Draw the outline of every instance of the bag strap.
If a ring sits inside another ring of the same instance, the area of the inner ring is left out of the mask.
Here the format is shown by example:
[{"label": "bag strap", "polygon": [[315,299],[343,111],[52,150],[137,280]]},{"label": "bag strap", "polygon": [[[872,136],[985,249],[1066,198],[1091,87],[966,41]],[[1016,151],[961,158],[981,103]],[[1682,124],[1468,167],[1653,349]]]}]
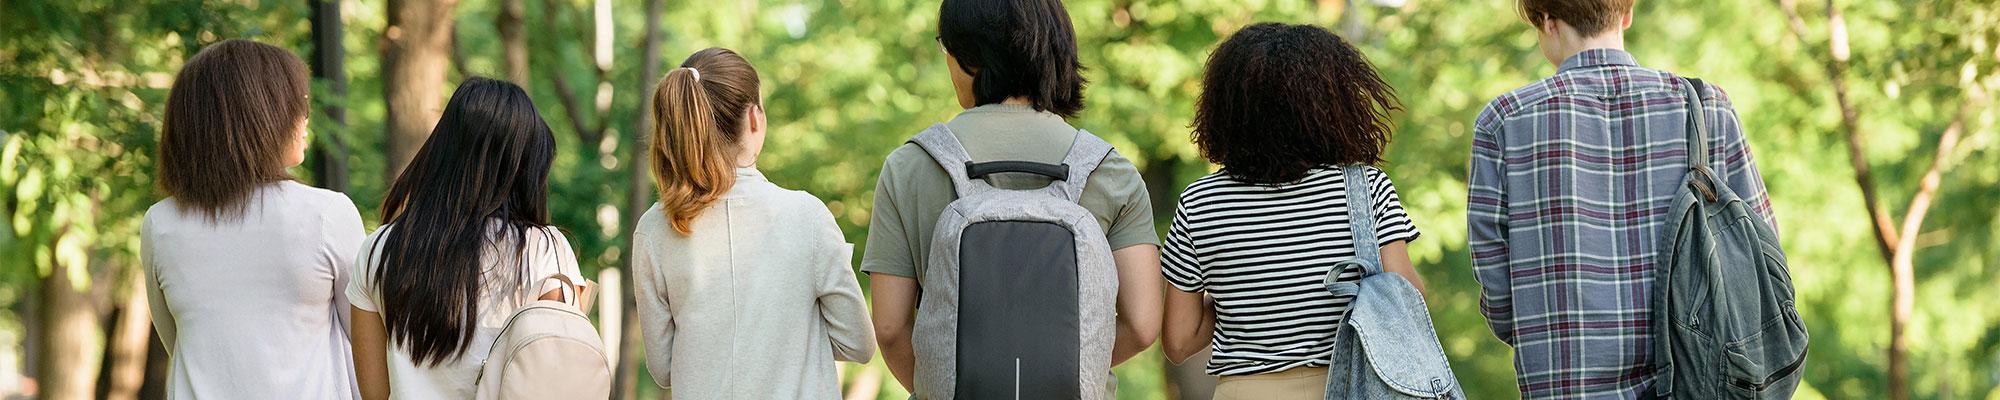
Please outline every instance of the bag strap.
[{"label": "bag strap", "polygon": [[1060,181],[1052,181],[1049,186],[1058,195],[1075,202],[1080,202],[1089,177],[1114,150],[1112,145],[1085,130],[1078,130],[1074,141],[1063,162],[1068,168],[1068,178]]},{"label": "bag strap", "polygon": [[997,189],[983,179],[973,179],[969,177],[968,165],[972,162],[969,155],[960,142],[943,124],[939,123],[931,126],[908,141],[924,150],[947,174],[952,182],[956,195],[961,198]]},{"label": "bag strap", "polygon": [[1711,162],[1709,153],[1708,130],[1702,96],[1705,83],[1700,79],[1683,77],[1681,80],[1686,91],[1686,111],[1688,115],[1687,144],[1688,159],[1690,172],[1699,176],[1694,181],[1695,188],[1706,201],[1712,202],[1717,200],[1717,195],[1714,189],[1714,175],[1710,166]]},{"label": "bag strap", "polygon": [[1365,277],[1382,272],[1372,192],[1368,181],[1366,165],[1342,165],[1342,171],[1354,253],[1354,258],[1336,263],[1324,279],[1324,285],[1337,296],[1352,296],[1359,293],[1359,285],[1353,282],[1338,282],[1338,275],[1350,269],[1361,268],[1361,276]]},{"label": "bag strap", "polygon": [[1362,275],[1370,275],[1381,272],[1379,242],[1377,238],[1376,220],[1371,188],[1368,181],[1365,165],[1347,165],[1342,167],[1346,187],[1347,203],[1350,218],[1355,256],[1367,269]]}]

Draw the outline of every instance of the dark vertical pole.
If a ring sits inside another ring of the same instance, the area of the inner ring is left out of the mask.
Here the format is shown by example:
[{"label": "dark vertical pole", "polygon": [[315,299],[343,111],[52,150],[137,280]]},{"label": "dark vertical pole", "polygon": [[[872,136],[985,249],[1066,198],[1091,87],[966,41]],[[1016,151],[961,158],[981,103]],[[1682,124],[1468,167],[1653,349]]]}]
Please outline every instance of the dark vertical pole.
[{"label": "dark vertical pole", "polygon": [[342,43],[342,25],[339,2],[335,0],[307,0],[310,7],[310,21],[313,46],[311,65],[313,77],[326,83],[327,98],[317,99],[323,114],[330,123],[321,125],[332,128],[315,133],[320,140],[311,148],[314,183],[320,187],[341,192],[347,191],[349,184],[347,161],[349,151],[343,137],[347,131],[345,108],[347,79],[344,70],[344,47]]}]

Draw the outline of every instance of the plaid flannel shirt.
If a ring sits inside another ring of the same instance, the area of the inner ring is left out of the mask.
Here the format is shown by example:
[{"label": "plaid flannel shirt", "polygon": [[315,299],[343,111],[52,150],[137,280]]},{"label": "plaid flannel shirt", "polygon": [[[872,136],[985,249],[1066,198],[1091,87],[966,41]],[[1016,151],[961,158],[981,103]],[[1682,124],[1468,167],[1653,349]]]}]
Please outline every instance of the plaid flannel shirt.
[{"label": "plaid flannel shirt", "polygon": [[[1629,52],[1595,48],[1568,58],[1553,76],[1495,98],[1477,118],[1470,158],[1468,237],[1474,270],[1482,289],[1482,309],[1494,334],[1514,348],[1517,382],[1524,398],[1638,398],[1648,396],[1652,381],[1651,291],[1662,226],[1687,171],[1685,89],[1674,74],[1638,66]],[[1769,199],[1731,104],[1723,90],[1710,86],[1703,95],[1713,171],[1758,214],[1772,221]]]}]

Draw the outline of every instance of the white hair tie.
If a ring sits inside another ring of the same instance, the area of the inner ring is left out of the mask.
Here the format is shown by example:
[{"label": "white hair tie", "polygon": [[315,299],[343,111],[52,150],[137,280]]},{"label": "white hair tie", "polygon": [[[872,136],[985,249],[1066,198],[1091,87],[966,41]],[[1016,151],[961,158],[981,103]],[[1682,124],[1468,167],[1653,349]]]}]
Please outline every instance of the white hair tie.
[{"label": "white hair tie", "polygon": [[698,69],[691,67],[682,67],[688,70],[692,73],[694,80],[699,81],[701,80],[701,75]]}]

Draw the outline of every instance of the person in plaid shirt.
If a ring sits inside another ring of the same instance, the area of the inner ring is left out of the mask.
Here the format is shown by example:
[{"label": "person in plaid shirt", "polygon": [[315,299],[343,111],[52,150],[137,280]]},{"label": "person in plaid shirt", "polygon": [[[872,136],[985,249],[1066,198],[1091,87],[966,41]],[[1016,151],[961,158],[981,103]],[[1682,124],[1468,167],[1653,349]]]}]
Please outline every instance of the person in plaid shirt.
[{"label": "person in plaid shirt", "polygon": [[[1559,68],[1555,75],[1505,94],[1491,101],[1477,118],[1470,153],[1468,236],[1475,274],[1482,288],[1482,310],[1494,334],[1515,349],[1516,380],[1524,398],[1650,398],[1653,379],[1651,294],[1658,249],[1669,210],[1687,169],[1685,90],[1673,73],[1641,67],[1623,48],[1623,31],[1630,26],[1633,0],[1518,0],[1522,15],[1537,29],[1542,53]],[[1712,86],[1701,94],[1710,131],[1711,168],[1762,217],[1773,223],[1769,199],[1728,96],[1721,88]]]}]

